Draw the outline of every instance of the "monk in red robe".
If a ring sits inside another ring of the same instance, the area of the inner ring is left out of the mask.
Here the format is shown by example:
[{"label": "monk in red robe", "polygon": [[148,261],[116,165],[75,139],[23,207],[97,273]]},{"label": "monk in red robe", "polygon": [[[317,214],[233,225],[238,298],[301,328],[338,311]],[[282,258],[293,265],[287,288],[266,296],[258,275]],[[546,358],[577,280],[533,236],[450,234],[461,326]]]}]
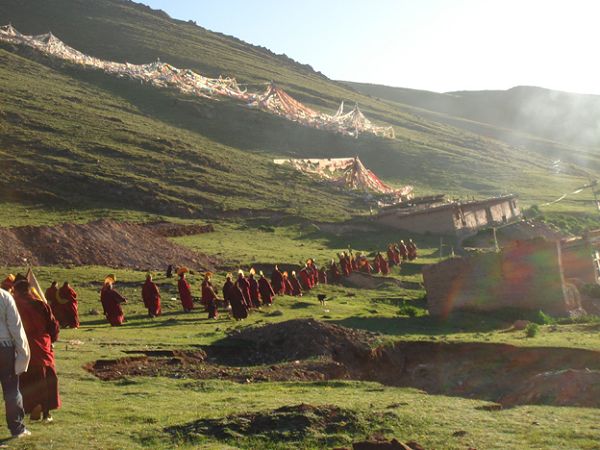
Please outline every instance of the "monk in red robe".
[{"label": "monk in red robe", "polygon": [[201,287],[201,295],[202,303],[205,305],[208,312],[208,319],[218,319],[218,305],[217,307],[218,298],[213,288],[211,281],[212,273],[207,272],[204,277]]},{"label": "monk in red robe", "polygon": [[287,270],[285,273],[284,271],[282,275],[283,277],[283,281],[284,291],[285,295],[293,295],[293,287],[288,276]]},{"label": "monk in red robe", "polygon": [[178,271],[179,278],[178,283],[178,290],[183,309],[187,313],[191,312],[194,307],[193,299],[191,292],[191,287],[186,278],[185,274],[188,270],[185,268],[180,268]]},{"label": "monk in red robe", "polygon": [[142,287],[142,297],[145,307],[147,308],[149,317],[152,318],[156,317],[161,314],[161,301],[160,292],[158,286],[153,282],[151,274],[147,274],[145,283]]},{"label": "monk in red robe", "polygon": [[276,294],[280,295],[284,293],[283,279],[283,275],[281,271],[279,269],[277,265],[275,265],[274,269],[271,275],[271,284]]},{"label": "monk in red robe", "polygon": [[318,272],[318,280],[320,284],[327,284],[328,282],[327,275],[327,271],[325,267],[324,266],[320,268]]},{"label": "monk in red robe", "polygon": [[373,261],[373,271],[376,273],[381,273],[381,264],[380,257],[381,259],[381,254],[378,252],[375,257]]},{"label": "monk in red robe", "polygon": [[242,293],[236,285],[232,281],[232,274],[227,274],[226,281],[223,287],[223,296],[226,303],[230,306],[232,313],[233,317],[237,320],[242,320],[248,317],[248,311],[244,302]]},{"label": "monk in red robe", "polygon": [[258,281],[258,287],[261,299],[263,304],[268,306],[272,305],[275,294],[275,292],[267,278],[265,278],[262,270],[260,273],[260,277]]},{"label": "monk in red robe", "polygon": [[296,275],[295,271],[292,271],[291,277],[290,277],[289,281],[292,287],[292,291],[291,295],[294,296],[301,296],[303,295],[302,290],[302,288],[299,280]]},{"label": "monk in red robe", "polygon": [[307,291],[311,289],[312,288],[312,284],[311,275],[309,274],[309,270],[306,266],[300,270],[299,273],[299,280],[303,289]]},{"label": "monk in red robe", "polygon": [[380,255],[380,263],[381,271],[382,275],[388,275],[390,271],[389,264],[388,266],[388,261],[382,256],[384,255]]},{"label": "monk in red robe", "polygon": [[408,249],[403,240],[401,240],[397,247],[398,247],[399,256],[401,257],[402,261],[406,261],[408,258]]},{"label": "monk in red robe", "polygon": [[349,276],[349,275],[351,271],[349,260],[344,252],[343,252],[339,255],[338,255],[340,263],[341,271],[341,272],[345,277]]},{"label": "monk in red robe", "polygon": [[247,280],[249,284],[250,299],[252,307],[256,308],[260,308],[261,304],[260,297],[260,293],[258,281],[254,278],[255,274],[255,270],[252,268],[250,271],[249,276]]},{"label": "monk in red robe", "polygon": [[387,251],[387,254],[388,266],[391,267],[395,265],[396,265],[396,258],[393,246],[392,244],[389,244]]},{"label": "monk in red robe", "polygon": [[53,313],[56,319],[58,320],[59,324],[62,322],[62,311],[60,310],[60,306],[58,302],[58,292],[57,281],[52,281],[51,285],[45,292],[45,297],[51,307]]},{"label": "monk in red robe", "polygon": [[415,260],[417,257],[417,247],[415,243],[414,243],[412,239],[409,239],[409,241],[406,246],[407,248],[407,252],[408,260],[411,261]]},{"label": "monk in red robe", "polygon": [[62,328],[79,328],[78,305],[77,294],[67,281],[65,281],[62,287],[58,291],[58,295],[57,300],[59,304],[58,308],[61,312],[59,323]]},{"label": "monk in red robe", "polygon": [[47,422],[53,421],[49,411],[60,408],[61,402],[58,390],[58,382],[52,345],[58,338],[59,330],[59,325],[52,312],[51,307],[40,299],[33,295],[28,282],[24,276],[18,275],[15,280],[14,289],[14,298],[28,340],[31,353],[31,358],[27,372],[20,375],[20,388],[23,398],[23,404],[25,412],[30,413],[32,421],[42,418]]},{"label": "monk in red robe", "polygon": [[115,275],[110,275],[105,278],[104,284],[101,290],[101,301],[106,319],[107,319],[111,326],[121,326],[125,321],[125,317],[122,309],[121,304],[127,303],[127,300],[119,293],[114,289],[113,285],[116,281]]},{"label": "monk in red robe", "polygon": [[248,309],[252,307],[251,297],[250,292],[250,285],[248,281],[245,277],[243,271],[240,269],[238,272],[238,277],[235,284],[242,293],[243,299],[245,304]]},{"label": "monk in red robe", "polygon": [[340,281],[341,275],[338,267],[334,260],[332,258],[329,270],[329,279],[332,283],[336,283]]}]

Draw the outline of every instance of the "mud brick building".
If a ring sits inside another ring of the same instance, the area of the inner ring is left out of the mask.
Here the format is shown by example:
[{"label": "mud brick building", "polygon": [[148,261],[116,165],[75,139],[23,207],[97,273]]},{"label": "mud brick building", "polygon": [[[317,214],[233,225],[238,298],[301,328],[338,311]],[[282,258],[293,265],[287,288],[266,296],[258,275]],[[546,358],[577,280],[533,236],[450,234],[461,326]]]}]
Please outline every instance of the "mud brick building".
[{"label": "mud brick building", "polygon": [[[577,288],[566,280],[563,264],[563,244],[559,241],[547,241],[542,238],[526,241],[517,241],[506,247],[499,253],[489,253],[460,258],[452,258],[433,265],[426,266],[423,270],[424,284],[426,289],[429,312],[435,316],[445,316],[454,310],[463,309],[482,311],[491,311],[506,308],[516,308],[536,311],[541,310],[549,314],[563,316],[581,308]],[[578,252],[571,252],[569,263],[573,274],[578,273],[577,268],[583,259],[577,257]],[[586,269],[593,269],[593,260],[589,254]]]},{"label": "mud brick building", "polygon": [[426,233],[461,236],[471,234],[480,229],[496,225],[505,224],[520,218],[521,212],[518,203],[518,199],[514,194],[482,200],[464,202],[454,201],[446,201],[443,196],[435,196],[425,199],[421,202],[417,199],[409,203],[403,203],[381,209],[375,220],[388,226],[410,232],[422,234]]}]

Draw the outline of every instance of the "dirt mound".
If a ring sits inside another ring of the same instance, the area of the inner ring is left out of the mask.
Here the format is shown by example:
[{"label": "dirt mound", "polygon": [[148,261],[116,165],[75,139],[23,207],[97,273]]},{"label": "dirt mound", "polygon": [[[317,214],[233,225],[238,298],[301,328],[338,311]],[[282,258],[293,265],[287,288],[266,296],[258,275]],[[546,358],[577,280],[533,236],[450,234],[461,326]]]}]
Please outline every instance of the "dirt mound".
[{"label": "dirt mound", "polygon": [[175,237],[195,235],[200,234],[214,232],[214,228],[212,224],[198,225],[187,225],[179,224],[163,221],[152,222],[144,223],[144,227],[154,232],[159,235],[166,237]]},{"label": "dirt mound", "polygon": [[354,443],[351,450],[424,450],[424,448],[419,444],[413,441],[405,443],[400,442],[396,439],[392,439],[391,441],[365,441]]},{"label": "dirt mound", "polygon": [[502,405],[509,406],[523,404],[549,404],[563,406],[600,407],[600,371],[567,369],[569,370],[544,372],[532,377],[513,392],[499,400]]},{"label": "dirt mound", "polygon": [[219,379],[241,383],[292,381],[323,381],[344,378],[348,376],[345,366],[333,361],[298,361],[267,366],[237,367],[217,365],[205,361],[206,356],[205,352],[186,352],[174,351],[171,356],[158,357],[146,356],[127,357],[115,360],[99,360],[83,367],[104,381],[117,380],[134,376],[162,376],[172,378],[187,378],[201,380]]},{"label": "dirt mound", "polygon": [[354,411],[331,405],[317,405],[301,404],[292,406],[286,406],[273,410],[238,414],[216,419],[202,419],[187,424],[165,428],[165,431],[175,438],[190,441],[194,441],[197,436],[211,436],[221,439],[237,439],[244,437],[264,438],[273,441],[303,441],[311,437],[316,438],[331,439],[331,436],[341,433],[348,435],[362,434],[379,425],[382,418],[380,414],[371,413],[368,417]]},{"label": "dirt mound", "polygon": [[0,228],[0,265],[22,265],[25,257],[30,264],[39,265],[99,265],[118,268],[122,267],[143,270],[163,270],[169,263],[183,265],[196,269],[213,269],[213,261],[204,255],[173,243],[143,224],[100,220],[82,224],[63,224],[55,226]]},{"label": "dirt mound", "polygon": [[[371,349],[376,340],[374,334],[365,331],[355,330],[310,319],[297,319],[259,327],[248,328],[235,333],[216,343],[215,350],[222,346],[222,360],[226,360],[230,363],[250,365],[276,363],[274,362],[300,360],[318,357],[330,358],[337,362],[353,364],[357,361],[367,360],[371,354]],[[225,352],[227,348],[235,349],[227,358]]]}]

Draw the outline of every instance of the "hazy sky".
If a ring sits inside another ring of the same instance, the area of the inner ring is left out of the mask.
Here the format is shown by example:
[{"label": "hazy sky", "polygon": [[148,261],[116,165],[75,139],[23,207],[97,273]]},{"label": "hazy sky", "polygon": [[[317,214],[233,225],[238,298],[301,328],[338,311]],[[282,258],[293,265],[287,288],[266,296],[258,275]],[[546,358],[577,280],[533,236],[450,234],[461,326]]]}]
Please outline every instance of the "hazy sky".
[{"label": "hazy sky", "polygon": [[519,85],[532,85],[575,92],[600,94],[600,1],[589,0],[333,0],[137,0],[165,11],[175,18],[195,21],[206,28],[235,36],[250,43],[264,46],[277,53],[284,53],[300,62],[309,64],[331,78],[439,91],[489,89],[504,89]]}]

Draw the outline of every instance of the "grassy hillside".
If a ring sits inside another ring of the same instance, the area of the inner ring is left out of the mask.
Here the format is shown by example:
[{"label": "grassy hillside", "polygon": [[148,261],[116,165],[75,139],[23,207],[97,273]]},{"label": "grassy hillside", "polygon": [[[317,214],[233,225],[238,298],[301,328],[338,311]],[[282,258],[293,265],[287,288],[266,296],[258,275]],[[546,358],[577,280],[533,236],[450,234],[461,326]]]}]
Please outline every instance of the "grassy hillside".
[{"label": "grassy hillside", "polygon": [[[507,192],[520,193],[526,203],[538,203],[552,199],[582,183],[577,171],[557,176],[547,171],[551,158],[482,134],[416,111],[399,108],[397,103],[372,98],[331,80],[305,66],[261,48],[203,29],[193,24],[170,19],[165,14],[131,2],[119,0],[84,1],[80,0],[10,0],[0,3],[0,23],[11,23],[21,32],[35,34],[50,30],[70,45],[92,55],[117,61],[148,62],[158,57],[177,66],[192,68],[208,75],[231,74],[254,89],[261,89],[261,84],[272,79],[310,106],[332,112],[341,100],[358,102],[369,118],[378,123],[394,125],[398,139],[388,140],[367,136],[354,139],[304,127],[231,102],[199,100],[62,65],[30,53],[11,54],[17,49],[5,45],[0,70],[3,122],[0,150],[11,158],[11,178],[5,182],[0,201],[13,205],[29,198],[46,210],[49,206],[96,210],[109,208],[116,215],[121,209],[180,216],[218,214],[246,210],[271,210],[313,218],[342,218],[365,207],[359,200],[326,189],[319,194],[315,185],[288,171],[274,167],[269,159],[279,155],[325,157],[359,155],[370,168],[391,184],[413,184],[419,194],[443,191],[453,195],[489,196]],[[73,181],[82,188],[73,189]]]}]

